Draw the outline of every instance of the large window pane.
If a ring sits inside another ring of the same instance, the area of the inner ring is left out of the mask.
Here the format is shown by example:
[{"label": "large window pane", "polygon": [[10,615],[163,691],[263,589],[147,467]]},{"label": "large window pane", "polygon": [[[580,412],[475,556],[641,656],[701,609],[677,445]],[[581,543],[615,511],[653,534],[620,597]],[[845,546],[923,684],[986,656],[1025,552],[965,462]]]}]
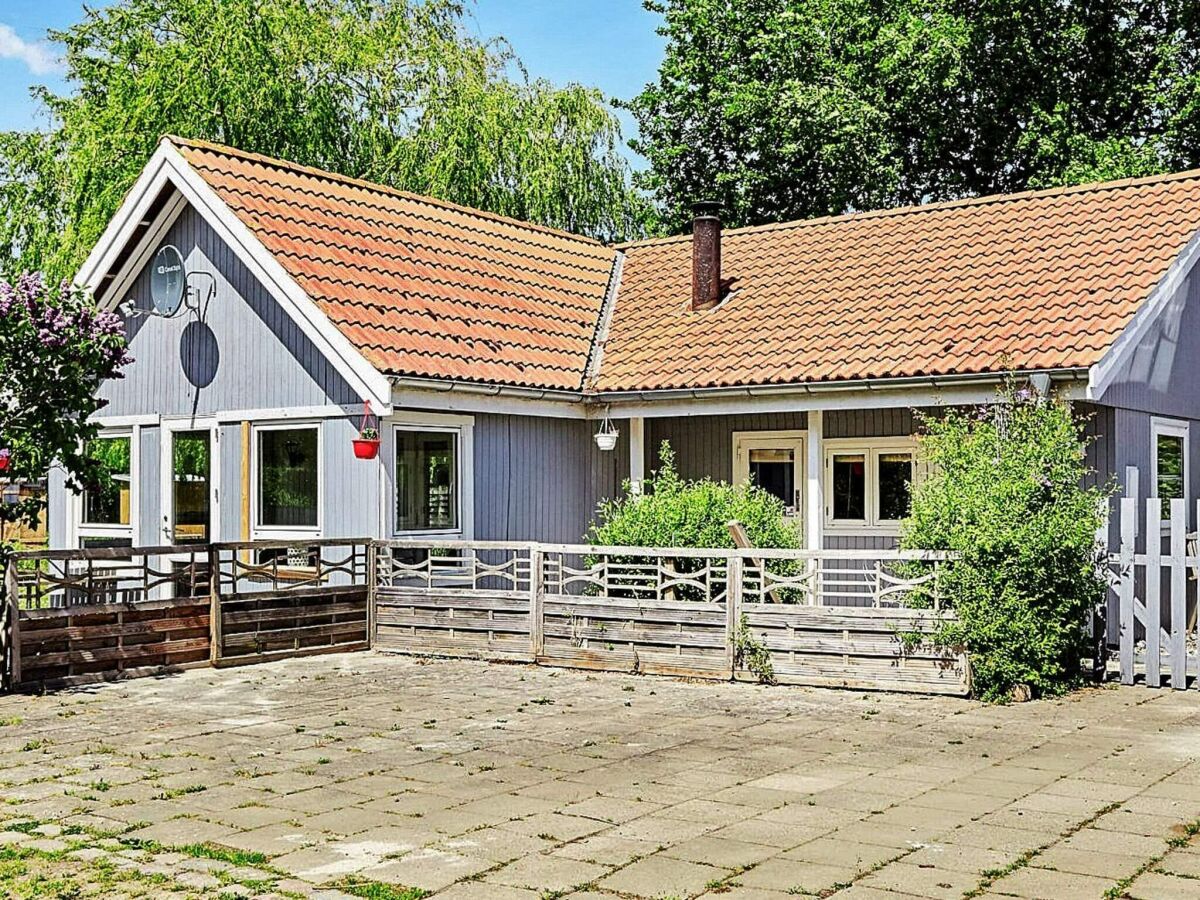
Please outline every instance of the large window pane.
[{"label": "large window pane", "polygon": [[259,501],[258,524],[262,527],[292,528],[297,527],[315,528],[318,524],[318,437],[316,428],[299,428],[295,429],[268,429],[259,432],[258,458],[258,497]]},{"label": "large window pane", "polygon": [[833,457],[833,519],[838,520],[865,520],[865,454],[840,454]]},{"label": "large window pane", "polygon": [[794,451],[790,449],[769,449],[761,448],[749,450],[749,472],[751,482],[779,498],[788,509],[793,509],[795,505],[795,486],[794,482],[795,468]]},{"label": "large window pane", "polygon": [[878,453],[878,475],[879,517],[880,521],[893,521],[905,518],[909,514],[911,497],[912,461],[911,453]]},{"label": "large window pane", "polygon": [[1185,499],[1185,482],[1184,440],[1181,435],[1158,434],[1156,443],[1157,496],[1162,499],[1162,517],[1165,519],[1170,517],[1170,499]]},{"label": "large window pane", "polygon": [[173,513],[172,532],[174,543],[205,542],[209,539],[211,519],[211,479],[210,431],[188,431],[173,433]]},{"label": "large window pane", "polygon": [[407,430],[396,430],[396,527],[398,531],[451,530],[458,528],[457,435],[451,432],[423,432]]},{"label": "large window pane", "polygon": [[131,479],[131,437],[99,438],[89,442],[86,448],[87,455],[102,465],[104,472],[97,484],[86,489],[83,496],[83,520],[85,524],[108,525],[130,525]]}]

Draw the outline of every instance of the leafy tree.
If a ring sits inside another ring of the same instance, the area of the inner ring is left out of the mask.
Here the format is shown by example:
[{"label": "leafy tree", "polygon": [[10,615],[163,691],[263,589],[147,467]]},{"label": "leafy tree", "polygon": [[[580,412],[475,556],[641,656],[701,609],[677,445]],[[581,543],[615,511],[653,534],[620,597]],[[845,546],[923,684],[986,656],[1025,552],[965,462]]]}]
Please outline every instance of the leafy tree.
[{"label": "leafy tree", "polygon": [[[0,280],[0,431],[0,452],[6,455],[7,465],[0,477],[14,481],[41,479],[55,463],[65,470],[70,488],[101,484],[110,471],[128,471],[128,448],[95,443],[96,427],[88,418],[104,404],[95,395],[102,380],[119,377],[121,368],[128,363],[123,324],[118,316],[97,311],[90,297],[65,283],[56,289],[48,288],[40,275],[26,274],[12,282]],[[33,528],[44,508],[44,499],[30,496],[18,502],[0,504],[0,523],[24,523]],[[9,549],[0,544],[0,558]]]},{"label": "leafy tree", "polygon": [[628,105],[641,128],[634,145],[652,164],[643,184],[654,192],[670,227],[683,227],[694,199],[719,199],[731,224],[740,225],[1173,170],[1200,164],[1200,6],[1181,0],[1102,0],[1088,3],[1033,0],[644,0],[647,8],[662,15],[667,48],[658,78]]},{"label": "leafy tree", "polygon": [[1007,700],[1015,685],[1027,684],[1037,696],[1061,693],[1081,680],[1081,660],[1089,654],[1085,630],[1089,615],[1105,595],[1096,540],[1108,491],[1081,485],[1089,472],[1085,464],[1086,440],[1066,401],[1042,401],[1009,388],[1000,403],[972,410],[951,409],[936,417],[924,417],[919,449],[931,465],[932,476],[915,487],[910,518],[904,522],[901,541],[903,547],[955,551],[961,558],[943,568],[939,586],[946,603],[957,613],[957,621],[943,629],[937,640],[946,645],[965,645],[971,660],[975,693],[989,700]]},{"label": "leafy tree", "polygon": [[466,34],[459,0],[122,0],[108,7],[86,10],[83,21],[51,36],[64,50],[69,94],[36,89],[54,125],[47,133],[9,133],[0,137],[0,256],[59,275],[71,274],[91,247],[164,132],[211,140],[537,222],[607,238],[636,236],[643,227],[649,206],[630,186],[616,119],[597,91],[574,84],[563,87],[528,78],[504,42],[483,43]]}]

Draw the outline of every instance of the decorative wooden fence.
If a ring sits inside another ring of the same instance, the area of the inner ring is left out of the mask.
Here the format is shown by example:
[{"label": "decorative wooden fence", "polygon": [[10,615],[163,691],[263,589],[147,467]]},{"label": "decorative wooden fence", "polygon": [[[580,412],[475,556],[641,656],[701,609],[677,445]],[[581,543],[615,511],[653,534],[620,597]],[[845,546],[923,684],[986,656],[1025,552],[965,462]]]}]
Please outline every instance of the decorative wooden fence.
[{"label": "decorative wooden fence", "polygon": [[1119,605],[1119,664],[1121,681],[1125,684],[1143,683],[1151,688],[1167,684],[1174,689],[1185,689],[1200,667],[1200,654],[1197,650],[1196,584],[1200,574],[1200,555],[1195,540],[1187,535],[1187,502],[1179,499],[1169,501],[1169,518],[1162,521],[1162,501],[1154,497],[1145,501],[1144,520],[1139,520],[1138,500],[1126,497],[1120,500],[1120,551],[1109,558]]},{"label": "decorative wooden fence", "polygon": [[959,694],[969,691],[969,670],[962,649],[937,646],[931,638],[952,614],[941,610],[937,579],[946,554],[892,551],[703,550],[473,542],[315,540],[20,553],[8,570],[0,633],[7,686],[30,686],[209,665],[238,665],[307,654],[367,649],[531,662],[547,665],[721,679],[762,677],[768,667],[779,682]]},{"label": "decorative wooden fence", "polygon": [[962,650],[934,646],[929,639],[951,615],[941,610],[936,580],[946,554],[894,551],[705,550],[466,542],[426,543],[399,541],[380,544],[377,551],[375,646],[383,650],[536,662],[547,665],[725,679],[759,677],[744,665],[745,649],[756,644],[766,652],[779,682],[960,694],[969,692],[969,670]]},{"label": "decorative wooden fence", "polygon": [[238,664],[315,653],[367,648],[371,541],[313,541],[298,544],[274,542],[24,552],[15,555],[6,575],[5,601],[0,616],[0,667],[5,688],[72,683],[211,665]]},{"label": "decorative wooden fence", "polygon": [[368,602],[372,545],[368,539],[314,541],[307,543],[261,541],[212,545],[213,591],[212,661],[214,665],[238,665],[317,653],[362,650],[368,647]]},{"label": "decorative wooden fence", "polygon": [[6,620],[9,642],[5,671],[9,685],[88,681],[99,677],[207,665],[209,658],[209,632],[208,547],[196,545],[139,548],[111,548],[76,551],[31,551],[17,554],[6,575]]}]

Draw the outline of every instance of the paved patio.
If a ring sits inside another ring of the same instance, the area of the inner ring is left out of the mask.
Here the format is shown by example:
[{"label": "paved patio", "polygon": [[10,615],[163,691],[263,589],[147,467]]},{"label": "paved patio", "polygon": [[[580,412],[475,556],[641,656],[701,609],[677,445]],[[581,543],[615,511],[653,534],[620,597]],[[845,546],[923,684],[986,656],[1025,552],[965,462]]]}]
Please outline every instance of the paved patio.
[{"label": "paved patio", "polygon": [[439,900],[634,897],[788,898],[1015,897],[1065,899],[1124,895],[1159,900],[1200,896],[1200,845],[1192,842],[1200,815],[1200,694],[1138,689],[1089,690],[1060,701],[992,709],[960,700],[722,684],[354,653],[135,681],[38,697],[0,697],[0,889],[66,878],[85,896],[416,897],[431,891]]}]

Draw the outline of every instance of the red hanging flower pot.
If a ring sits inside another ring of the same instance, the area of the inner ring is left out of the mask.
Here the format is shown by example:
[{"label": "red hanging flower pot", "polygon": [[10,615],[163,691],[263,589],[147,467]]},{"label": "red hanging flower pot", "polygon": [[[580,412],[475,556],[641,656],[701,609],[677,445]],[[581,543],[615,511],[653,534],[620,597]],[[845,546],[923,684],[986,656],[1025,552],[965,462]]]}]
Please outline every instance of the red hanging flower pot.
[{"label": "red hanging flower pot", "polygon": [[6,471],[10,468],[11,462],[11,451],[7,449],[0,450],[0,472]]},{"label": "red hanging flower pot", "polygon": [[364,401],[364,413],[360,423],[358,436],[352,440],[353,449],[356,458],[367,460],[374,459],[378,456],[381,440],[376,421],[370,411],[369,403]]}]

